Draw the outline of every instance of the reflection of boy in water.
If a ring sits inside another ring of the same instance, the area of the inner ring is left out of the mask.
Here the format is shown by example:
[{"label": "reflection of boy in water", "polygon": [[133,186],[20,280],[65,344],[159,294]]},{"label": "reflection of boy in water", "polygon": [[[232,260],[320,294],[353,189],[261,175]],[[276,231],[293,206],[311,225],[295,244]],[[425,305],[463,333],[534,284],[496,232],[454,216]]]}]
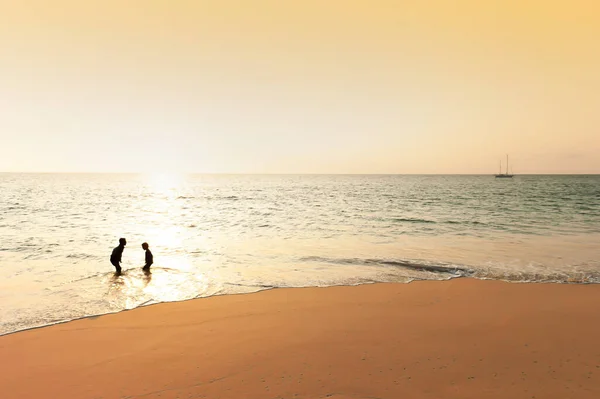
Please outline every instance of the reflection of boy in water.
[{"label": "reflection of boy in water", "polygon": [[113,249],[110,259],[111,264],[116,267],[116,271],[119,275],[121,272],[121,268],[120,264],[124,248],[126,245],[126,239],[124,238],[120,238],[119,241],[119,246]]},{"label": "reflection of boy in water", "polygon": [[145,251],[145,265],[143,268],[144,271],[149,271],[150,267],[153,263],[153,256],[150,250],[149,251],[149,246],[145,241],[142,245],[142,247]]}]

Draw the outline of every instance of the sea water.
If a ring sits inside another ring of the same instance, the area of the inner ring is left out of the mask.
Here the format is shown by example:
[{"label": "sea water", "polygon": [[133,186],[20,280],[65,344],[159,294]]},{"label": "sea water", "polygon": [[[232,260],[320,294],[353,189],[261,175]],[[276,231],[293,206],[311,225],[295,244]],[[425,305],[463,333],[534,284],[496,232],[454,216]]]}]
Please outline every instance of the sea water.
[{"label": "sea water", "polygon": [[[519,282],[600,283],[600,176],[517,176],[512,179],[496,179],[492,176],[326,175],[162,175],[78,174],[0,174],[0,334],[87,316],[114,312],[154,303],[217,295],[245,293],[279,287],[315,287],[383,282],[404,282],[468,277]],[[108,257],[121,236],[129,241],[123,253],[123,274],[117,277]],[[155,261],[150,273],[143,273],[144,255],[141,242],[149,242]]]}]

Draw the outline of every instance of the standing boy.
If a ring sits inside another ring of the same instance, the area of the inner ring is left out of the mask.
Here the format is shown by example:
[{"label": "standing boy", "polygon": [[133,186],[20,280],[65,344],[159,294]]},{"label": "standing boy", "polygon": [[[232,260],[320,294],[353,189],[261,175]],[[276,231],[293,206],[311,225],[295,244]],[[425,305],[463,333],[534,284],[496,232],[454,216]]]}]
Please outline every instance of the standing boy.
[{"label": "standing boy", "polygon": [[153,256],[150,250],[149,251],[149,247],[148,243],[144,242],[141,247],[145,250],[145,265],[143,268],[144,271],[149,271],[150,267],[153,263]]},{"label": "standing boy", "polygon": [[126,245],[126,239],[124,238],[120,238],[119,241],[119,246],[113,249],[110,259],[111,264],[116,268],[117,275],[121,273],[121,267],[120,265],[124,248]]}]

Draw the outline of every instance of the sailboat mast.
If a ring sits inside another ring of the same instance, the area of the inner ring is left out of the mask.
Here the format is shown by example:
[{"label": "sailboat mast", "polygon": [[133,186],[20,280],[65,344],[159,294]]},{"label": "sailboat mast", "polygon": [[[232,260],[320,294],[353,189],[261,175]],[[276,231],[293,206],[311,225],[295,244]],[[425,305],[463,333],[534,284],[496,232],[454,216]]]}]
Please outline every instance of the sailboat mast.
[{"label": "sailboat mast", "polygon": [[507,156],[506,168],[506,172],[507,176],[509,174],[508,169],[509,171],[508,166],[508,153]]}]

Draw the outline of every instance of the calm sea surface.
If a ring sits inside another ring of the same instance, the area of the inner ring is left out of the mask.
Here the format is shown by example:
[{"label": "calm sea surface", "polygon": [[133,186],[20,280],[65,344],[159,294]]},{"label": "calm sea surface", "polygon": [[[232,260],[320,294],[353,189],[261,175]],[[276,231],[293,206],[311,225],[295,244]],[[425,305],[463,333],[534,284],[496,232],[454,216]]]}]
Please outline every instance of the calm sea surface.
[{"label": "calm sea surface", "polygon": [[[348,285],[375,282],[408,282],[420,279],[432,280],[466,276],[524,282],[600,283],[600,176],[518,176],[513,179],[495,179],[491,176],[354,176],[156,175],[0,174],[0,334],[90,315],[119,311],[149,304],[223,294],[246,293],[277,287]],[[123,255],[124,275],[116,276],[108,257],[121,236],[129,241]],[[143,241],[149,242],[155,261],[151,274],[143,274]]]}]

